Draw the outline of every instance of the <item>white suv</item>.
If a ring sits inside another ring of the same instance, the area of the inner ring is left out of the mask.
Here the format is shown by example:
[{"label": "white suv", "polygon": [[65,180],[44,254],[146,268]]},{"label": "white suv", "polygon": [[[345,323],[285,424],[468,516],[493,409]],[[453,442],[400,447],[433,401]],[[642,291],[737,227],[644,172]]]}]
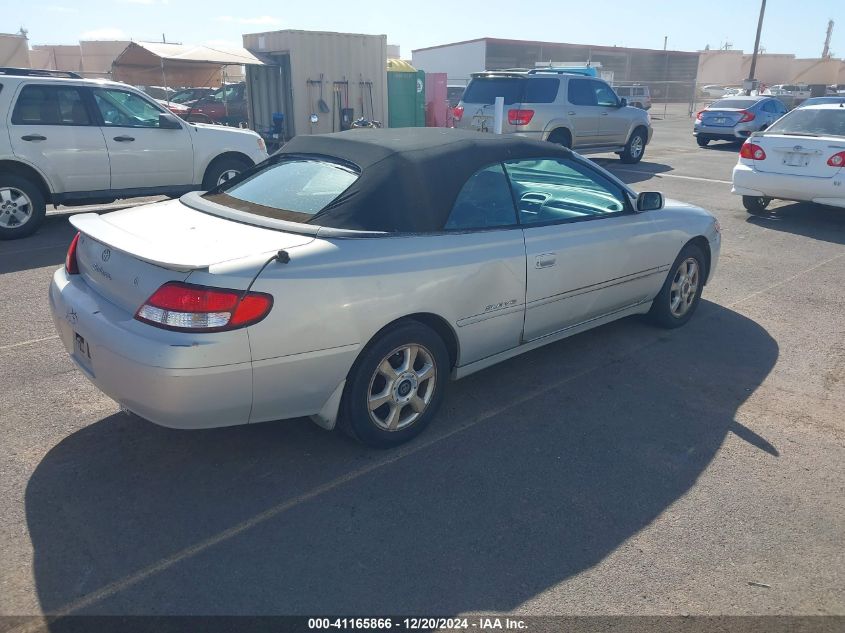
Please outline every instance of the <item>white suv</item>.
[{"label": "white suv", "polygon": [[44,219],[47,204],[66,205],[110,202],[120,198],[159,195],[177,196],[189,191],[210,189],[268,157],[264,142],[256,132],[222,126],[188,123],[173,115],[149,97],[127,85],[109,81],[83,79],[74,74],[5,68],[0,69],[0,239],[14,239],[32,234]]}]

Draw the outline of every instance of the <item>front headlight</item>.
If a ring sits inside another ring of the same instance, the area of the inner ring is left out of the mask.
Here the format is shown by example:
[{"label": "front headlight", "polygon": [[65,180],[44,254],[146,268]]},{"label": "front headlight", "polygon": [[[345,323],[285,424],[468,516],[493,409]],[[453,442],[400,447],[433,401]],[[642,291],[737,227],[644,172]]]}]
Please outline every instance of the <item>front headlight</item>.
[{"label": "front headlight", "polygon": [[259,136],[257,139],[257,143],[260,150],[266,152],[266,144],[263,138]]}]

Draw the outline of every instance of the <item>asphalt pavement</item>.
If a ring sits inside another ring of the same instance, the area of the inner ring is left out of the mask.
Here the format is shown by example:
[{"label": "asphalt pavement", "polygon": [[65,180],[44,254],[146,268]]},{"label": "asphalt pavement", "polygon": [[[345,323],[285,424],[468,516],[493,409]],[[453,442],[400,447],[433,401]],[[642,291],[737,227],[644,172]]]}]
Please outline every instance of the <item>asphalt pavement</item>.
[{"label": "asphalt pavement", "polygon": [[640,191],[653,190],[712,210],[723,228],[722,258],[696,315],[685,328],[664,332],[632,317],[540,349],[451,384],[440,414],[422,437],[392,452],[367,449],[302,419],[207,431],[171,431],[125,415],[74,368],[56,338],[48,311],[47,285],[73,234],[65,213],[52,213],[36,236],[0,245],[0,614],[450,614],[473,613],[562,614],[845,615],[845,211],[779,202],[772,218],[749,217],[728,185],[738,148],[719,144],[697,148],[685,115],[656,120],[654,139],[640,165],[622,165],[612,156],[595,159]]}]

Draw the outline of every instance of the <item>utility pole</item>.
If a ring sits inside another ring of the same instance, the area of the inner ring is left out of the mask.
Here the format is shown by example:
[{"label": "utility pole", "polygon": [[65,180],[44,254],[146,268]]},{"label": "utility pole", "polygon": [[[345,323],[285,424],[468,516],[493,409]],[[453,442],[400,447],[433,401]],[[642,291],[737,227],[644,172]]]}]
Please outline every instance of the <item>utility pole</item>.
[{"label": "utility pole", "polygon": [[830,50],[829,46],[831,38],[834,25],[834,22],[831,18],[828,23],[825,40],[822,53],[822,58],[830,58]]},{"label": "utility pole", "polygon": [[[755,41],[750,70],[748,80],[751,81],[755,79],[756,67],[758,53],[762,27],[766,4],[766,0],[761,0],[761,4]],[[751,90],[750,85],[745,94],[750,97]]]}]

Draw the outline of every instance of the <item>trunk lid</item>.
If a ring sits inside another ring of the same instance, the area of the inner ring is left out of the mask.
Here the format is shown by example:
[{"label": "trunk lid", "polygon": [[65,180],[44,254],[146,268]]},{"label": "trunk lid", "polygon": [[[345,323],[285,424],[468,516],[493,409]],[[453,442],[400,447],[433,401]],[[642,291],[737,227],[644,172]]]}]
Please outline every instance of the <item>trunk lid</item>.
[{"label": "trunk lid", "polygon": [[727,109],[709,110],[703,110],[701,120],[702,124],[711,127],[733,127],[739,122],[743,115],[743,110],[737,109]]},{"label": "trunk lid", "polygon": [[314,240],[312,236],[294,234],[236,222],[197,211],[175,200],[98,215],[91,213],[72,216],[69,221],[81,234],[77,249],[77,260],[80,272],[88,285],[116,305],[133,313],[159,286],[168,281],[184,281],[192,270],[203,269],[215,264],[302,245]]},{"label": "trunk lid", "polygon": [[754,169],[761,172],[822,178],[833,178],[842,170],[828,165],[827,161],[832,155],[845,150],[845,141],[842,137],[824,136],[815,137],[788,134],[766,133],[752,136],[750,142],[760,146],[766,154],[766,159],[752,161]]},{"label": "trunk lid", "polygon": [[460,103],[465,108],[460,121],[456,122],[456,128],[493,132],[494,128],[495,108],[495,98],[499,96],[504,97],[503,126],[503,133],[511,133],[517,131],[517,127],[508,122],[508,109],[519,108],[524,95],[527,78],[520,76],[474,77],[467,86]]}]

